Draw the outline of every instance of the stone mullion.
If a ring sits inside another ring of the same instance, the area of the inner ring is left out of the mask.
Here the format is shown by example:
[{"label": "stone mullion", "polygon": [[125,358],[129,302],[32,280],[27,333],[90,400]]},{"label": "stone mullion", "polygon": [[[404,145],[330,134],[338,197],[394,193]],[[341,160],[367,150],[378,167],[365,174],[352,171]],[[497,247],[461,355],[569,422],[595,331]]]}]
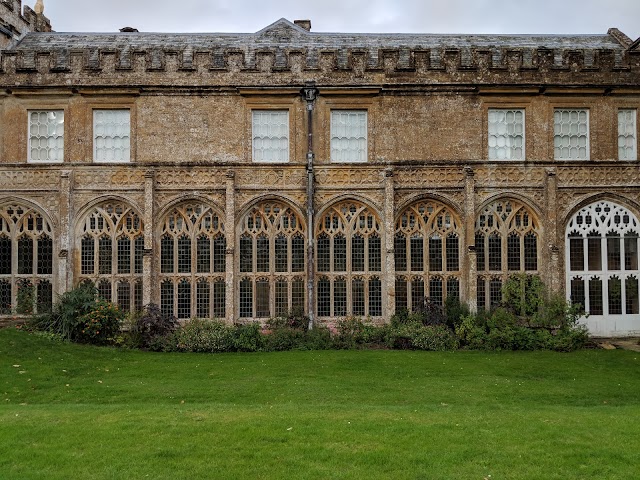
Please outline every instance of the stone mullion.
[{"label": "stone mullion", "polygon": [[72,199],[73,195],[73,174],[70,170],[61,171],[60,188],[60,225],[58,265],[57,278],[57,290],[54,286],[54,290],[61,294],[68,290],[73,283],[73,270],[77,270],[79,275],[80,264],[70,269],[70,265],[69,254],[70,248],[74,240],[71,228],[73,215]]},{"label": "stone mullion", "polygon": [[226,276],[225,280],[226,284],[225,307],[226,319],[226,323],[232,323],[236,317],[235,308],[236,303],[235,298],[235,261],[234,263],[236,237],[235,233],[236,229],[235,212],[235,173],[229,170],[226,175],[225,214],[225,226],[226,248],[225,256],[226,266]]},{"label": "stone mullion", "polygon": [[384,243],[381,247],[385,255],[384,260],[384,265],[380,276],[383,290],[386,288],[387,294],[382,296],[382,311],[387,313],[389,320],[395,312],[395,259],[394,255],[395,219],[395,188],[393,174],[393,170],[390,168],[384,171],[384,219],[383,223]]},{"label": "stone mullion", "polygon": [[[464,217],[465,224],[464,229],[465,234],[464,241],[464,247],[461,253],[461,266],[467,273],[465,278],[464,274],[460,276],[460,286],[461,300],[465,300],[464,295],[466,291],[466,301],[472,312],[477,311],[477,262],[475,240],[476,206],[475,201],[475,184],[474,171],[469,167],[465,167],[465,182]],[[488,242],[488,238],[485,234],[485,243]],[[485,262],[489,261],[486,254]],[[466,249],[467,255],[462,255]],[[480,248],[484,248],[484,244]]]},{"label": "stone mullion", "polygon": [[[563,243],[559,237],[559,231],[557,223],[557,214],[558,206],[557,202],[558,184],[558,180],[556,174],[556,170],[554,168],[547,170],[545,186],[545,207],[546,227],[543,231],[544,237],[540,239],[540,244],[537,251],[541,251],[542,245],[549,245],[550,251],[549,256],[543,255],[540,260],[544,260],[543,270],[546,274],[542,276],[552,292],[559,292],[562,288],[562,279],[564,276],[564,272],[561,268],[562,262],[560,258],[560,250],[558,245]],[[539,271],[541,266],[538,266]]]},{"label": "stone mullion", "polygon": [[155,252],[154,223],[155,214],[154,210],[155,204],[155,172],[151,170],[145,172],[143,224],[144,230],[143,275],[143,287],[142,303],[145,305],[152,303],[160,304],[160,288],[152,289],[152,285],[160,285],[158,278],[158,263],[159,253]]}]

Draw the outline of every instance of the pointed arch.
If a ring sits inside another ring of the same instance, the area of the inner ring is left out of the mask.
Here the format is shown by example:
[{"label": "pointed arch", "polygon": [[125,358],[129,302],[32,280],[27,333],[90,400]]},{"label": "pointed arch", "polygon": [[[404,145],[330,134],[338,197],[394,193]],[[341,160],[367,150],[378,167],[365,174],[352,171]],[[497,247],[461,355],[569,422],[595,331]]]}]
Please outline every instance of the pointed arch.
[{"label": "pointed arch", "polygon": [[339,317],[348,315],[371,316],[380,316],[382,310],[381,277],[382,267],[382,223],[378,211],[363,201],[352,199],[343,199],[325,207],[319,216],[315,229],[316,245],[316,270],[321,276],[317,286],[317,309],[321,317]]},{"label": "pointed arch", "polygon": [[422,304],[425,297],[442,306],[448,296],[459,298],[461,273],[460,268],[460,247],[463,229],[463,224],[457,212],[450,206],[438,200],[423,198],[405,206],[397,217],[395,224],[394,244],[396,279],[396,290],[402,293],[396,296],[396,310],[406,309],[410,310]]},{"label": "pointed arch", "polygon": [[77,258],[79,265],[78,283],[92,283],[96,286],[101,297],[116,304],[125,311],[139,311],[142,307],[144,227],[140,214],[130,203],[118,197],[108,197],[92,203],[83,209],[76,225]]},{"label": "pointed arch", "polygon": [[270,196],[256,201],[245,209],[237,224],[238,264],[240,273],[239,286],[240,295],[239,302],[240,318],[245,319],[255,318],[262,319],[272,316],[285,315],[294,310],[304,311],[305,299],[304,277],[306,273],[306,227],[302,213],[290,203],[278,197]]},{"label": "pointed arch", "polygon": [[160,298],[162,311],[173,315],[180,319],[187,319],[195,316],[205,318],[224,318],[226,314],[226,290],[225,285],[226,259],[226,244],[224,216],[219,209],[199,198],[189,198],[173,202],[164,209],[158,225],[158,236],[160,244],[159,268],[160,276]]},{"label": "pointed arch", "polygon": [[599,199],[592,203],[584,205],[577,209],[567,221],[565,229],[566,286],[567,298],[574,303],[581,304],[589,316],[584,320],[593,334],[610,336],[635,334],[640,331],[640,305],[638,287],[640,272],[638,253],[640,246],[640,223],[637,216],[627,207],[608,199]]},{"label": "pointed arch", "polygon": [[477,279],[477,308],[485,308],[494,306],[502,301],[502,284],[510,274],[522,272],[537,275],[539,266],[541,225],[539,215],[533,207],[519,198],[511,197],[498,198],[484,204],[479,211],[475,223],[475,243],[478,278]]},{"label": "pointed arch", "polygon": [[0,203],[0,314],[29,314],[51,310],[52,305],[55,261],[53,247],[54,243],[52,223],[42,210],[30,202],[17,199],[6,199]]}]

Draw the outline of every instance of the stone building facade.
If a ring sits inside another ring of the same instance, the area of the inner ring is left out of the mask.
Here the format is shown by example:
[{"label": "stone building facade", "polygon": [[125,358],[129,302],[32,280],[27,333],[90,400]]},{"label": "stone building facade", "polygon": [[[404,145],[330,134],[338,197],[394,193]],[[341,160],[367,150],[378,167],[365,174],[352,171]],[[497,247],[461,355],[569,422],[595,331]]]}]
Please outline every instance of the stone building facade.
[{"label": "stone building facade", "polygon": [[502,281],[517,271],[539,275],[549,287],[584,305],[590,314],[585,321],[596,336],[640,334],[638,242],[640,231],[640,177],[637,148],[640,95],[640,46],[615,28],[602,35],[451,35],[314,33],[309,22],[280,20],[253,34],[51,33],[28,33],[0,51],[0,307],[4,315],[15,314],[27,302],[42,310],[58,295],[81,282],[92,281],[103,296],[132,311],[152,301],[180,318],[199,316],[244,323],[302,308],[315,322],[326,323],[351,314],[382,322],[399,308],[416,308],[428,297],[437,304],[454,295],[478,309],[500,302]]}]

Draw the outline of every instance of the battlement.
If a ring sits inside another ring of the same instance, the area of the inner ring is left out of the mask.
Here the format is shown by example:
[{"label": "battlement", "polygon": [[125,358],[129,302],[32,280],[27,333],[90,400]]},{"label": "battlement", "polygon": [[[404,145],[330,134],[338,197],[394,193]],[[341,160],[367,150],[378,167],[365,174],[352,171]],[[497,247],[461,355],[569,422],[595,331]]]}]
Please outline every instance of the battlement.
[{"label": "battlement", "polygon": [[[0,0],[0,48],[3,49],[9,47],[17,42],[21,37],[30,32],[52,32],[50,20],[42,13],[38,13],[25,4],[24,9],[21,0]],[[44,8],[40,3],[39,12]]]}]

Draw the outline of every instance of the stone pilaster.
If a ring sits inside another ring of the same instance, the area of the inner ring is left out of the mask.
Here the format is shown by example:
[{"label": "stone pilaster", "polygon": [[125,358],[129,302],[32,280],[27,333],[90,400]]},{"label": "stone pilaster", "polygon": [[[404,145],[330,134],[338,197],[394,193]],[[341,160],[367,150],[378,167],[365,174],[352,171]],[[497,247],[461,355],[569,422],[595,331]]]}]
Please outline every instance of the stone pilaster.
[{"label": "stone pilaster", "polygon": [[154,261],[154,245],[155,241],[154,236],[155,194],[155,172],[152,170],[145,172],[144,195],[144,211],[143,215],[144,233],[143,275],[143,305],[154,303],[159,304],[158,289],[152,287],[158,284],[156,281],[157,275],[154,266],[158,263]]},{"label": "stone pilaster", "polygon": [[463,276],[462,281],[466,284],[466,288],[461,288],[461,293],[466,291],[466,297],[461,299],[466,302],[474,313],[477,309],[477,268],[475,244],[475,223],[476,211],[474,170],[470,167],[465,167],[464,171],[465,177],[465,198],[464,203],[465,235],[463,252],[467,252],[463,258],[462,267],[467,276]]},{"label": "stone pilaster", "polygon": [[234,269],[235,239],[235,173],[229,170],[226,175],[225,221],[226,251],[226,319],[227,323],[233,323],[236,316],[235,310],[236,300],[236,294]]},{"label": "stone pilaster", "polygon": [[68,170],[61,171],[59,198],[60,212],[60,225],[59,244],[57,281],[57,293],[61,294],[68,290],[73,284],[73,263],[69,254],[72,250],[73,235],[71,228],[73,217],[72,197],[73,193],[73,172]]},{"label": "stone pilaster", "polygon": [[384,259],[385,262],[384,267],[383,292],[387,292],[383,297],[383,312],[386,312],[385,317],[390,318],[395,312],[395,269],[394,246],[395,224],[395,193],[393,173],[393,168],[387,168],[384,172],[384,185],[385,189],[384,202],[384,227],[385,241],[384,250],[385,254]]},{"label": "stone pilaster", "polygon": [[542,270],[542,278],[552,292],[558,292],[561,290],[563,273],[559,252],[559,243],[560,239],[558,235],[557,213],[558,207],[557,200],[558,186],[558,182],[555,168],[550,168],[546,170],[545,192],[545,218],[543,224],[545,225],[544,236],[538,248],[540,253],[539,260],[541,264],[537,267]]}]

